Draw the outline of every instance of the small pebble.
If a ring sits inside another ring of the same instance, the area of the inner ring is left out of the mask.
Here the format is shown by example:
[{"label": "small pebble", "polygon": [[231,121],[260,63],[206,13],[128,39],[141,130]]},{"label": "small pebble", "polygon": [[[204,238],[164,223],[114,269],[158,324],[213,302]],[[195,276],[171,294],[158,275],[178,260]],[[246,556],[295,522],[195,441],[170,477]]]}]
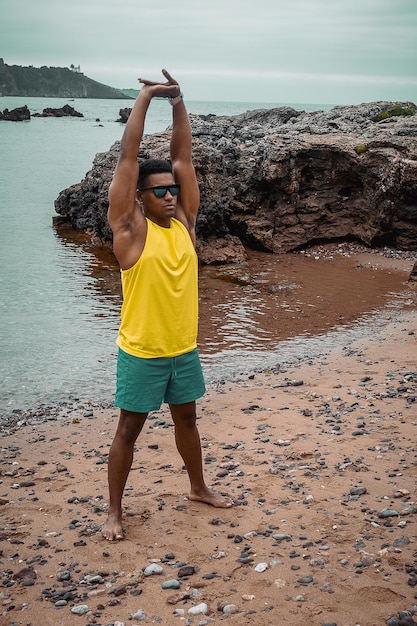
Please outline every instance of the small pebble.
[{"label": "small pebble", "polygon": [[179,589],[181,585],[180,581],[179,581],[175,579],[171,579],[173,580],[164,581],[162,584],[162,589]]},{"label": "small pebble", "polygon": [[255,571],[260,573],[266,571],[268,568],[268,564],[263,562],[255,566]]},{"label": "small pebble", "polygon": [[201,603],[197,605],[192,607],[187,612],[191,615],[198,615],[202,614],[206,615],[208,612],[208,608],[207,604],[203,603]]},{"label": "small pebble", "polygon": [[130,616],[131,619],[136,619],[140,621],[142,621],[146,619],[146,614],[144,610],[142,609],[138,609],[135,613]]},{"label": "small pebble", "polygon": [[162,566],[156,563],[152,563],[143,570],[143,572],[145,576],[158,575],[163,573],[163,569]]},{"label": "small pebble", "polygon": [[88,605],[79,605],[71,607],[71,613],[79,615],[82,615],[88,612],[90,610],[89,609]]}]

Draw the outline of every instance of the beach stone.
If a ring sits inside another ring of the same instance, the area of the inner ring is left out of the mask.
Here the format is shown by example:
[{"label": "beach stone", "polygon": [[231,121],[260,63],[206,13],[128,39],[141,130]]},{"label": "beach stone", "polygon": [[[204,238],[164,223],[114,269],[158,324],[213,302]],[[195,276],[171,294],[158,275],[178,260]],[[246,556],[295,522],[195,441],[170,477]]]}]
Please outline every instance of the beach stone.
[{"label": "beach stone", "polygon": [[135,613],[130,616],[131,619],[135,619],[139,621],[142,621],[146,619],[146,614],[144,610],[142,609],[138,609]]},{"label": "beach stone", "polygon": [[104,582],[104,578],[100,575],[96,575],[89,578],[88,577],[87,582],[92,585],[98,584],[102,584]]},{"label": "beach stone", "polygon": [[372,566],[376,561],[375,557],[374,557],[371,555],[363,555],[361,558],[361,564],[366,567]]},{"label": "beach stone", "polygon": [[237,605],[233,604],[228,604],[223,607],[223,613],[226,614],[234,614],[239,612],[239,609]]},{"label": "beach stone", "polygon": [[82,615],[88,612],[90,610],[89,609],[88,605],[77,605],[72,607],[71,608],[71,613],[79,615]]},{"label": "beach stone", "polygon": [[61,581],[66,581],[71,579],[71,572],[68,570],[64,570],[60,572],[58,572],[57,577],[58,580]]},{"label": "beach stone", "polygon": [[395,539],[393,543],[393,545],[394,547],[405,546],[410,544],[410,539],[407,537],[400,537],[402,538]]},{"label": "beach stone", "polygon": [[258,564],[254,568],[256,572],[260,573],[266,571],[268,568],[268,564],[264,562],[262,562]]},{"label": "beach stone", "polygon": [[156,563],[153,563],[148,566],[144,568],[143,572],[145,576],[149,576],[162,574],[163,570],[162,566]]},{"label": "beach stone", "polygon": [[207,615],[209,610],[208,605],[204,603],[202,603],[190,608],[187,612],[191,615],[201,615],[199,614]]},{"label": "beach stone", "polygon": [[192,575],[197,572],[194,566],[185,565],[180,568],[177,574],[179,578],[187,577]]},{"label": "beach stone", "polygon": [[386,518],[398,516],[399,514],[398,512],[392,509],[386,508],[384,508],[378,513],[378,517],[383,519]]},{"label": "beach stone", "polygon": [[298,581],[297,582],[303,585],[309,584],[313,582],[314,580],[312,575],[308,575],[298,579]]},{"label": "beach stone", "polygon": [[179,589],[181,586],[181,582],[175,579],[171,579],[173,580],[164,581],[162,584],[162,589]]},{"label": "beach stone", "polygon": [[414,506],[410,506],[401,510],[401,515],[411,515],[416,513],[417,512],[417,508]]},{"label": "beach stone", "polygon": [[276,533],[278,534],[273,534],[272,537],[275,541],[291,540],[292,539],[292,535],[286,534]]}]

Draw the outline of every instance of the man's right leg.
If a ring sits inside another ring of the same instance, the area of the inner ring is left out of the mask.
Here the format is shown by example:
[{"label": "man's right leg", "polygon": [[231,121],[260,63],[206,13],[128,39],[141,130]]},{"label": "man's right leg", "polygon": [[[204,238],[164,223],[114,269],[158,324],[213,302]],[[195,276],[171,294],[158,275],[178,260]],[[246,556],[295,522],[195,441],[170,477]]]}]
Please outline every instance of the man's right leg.
[{"label": "man's right leg", "polygon": [[142,413],[132,412],[121,409],[119,421],[117,429],[109,452],[108,473],[109,497],[110,498],[109,505],[108,516],[102,530],[102,536],[109,541],[123,539],[122,518],[122,498],[124,489],[133,460],[134,445],[142,429],[147,417],[147,413]]}]

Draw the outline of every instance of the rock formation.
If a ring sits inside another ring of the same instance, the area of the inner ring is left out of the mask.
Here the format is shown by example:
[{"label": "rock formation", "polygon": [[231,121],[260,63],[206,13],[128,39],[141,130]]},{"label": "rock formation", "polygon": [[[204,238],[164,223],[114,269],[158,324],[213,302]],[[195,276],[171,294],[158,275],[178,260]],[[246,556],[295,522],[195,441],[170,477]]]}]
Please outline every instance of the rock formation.
[{"label": "rock formation", "polygon": [[2,113],[0,110],[0,120],[9,121],[21,121],[30,120],[31,116],[30,112],[26,104],[25,106],[15,108],[10,111],[6,108]]},{"label": "rock formation", "polygon": [[[319,242],[348,239],[357,240],[369,246],[388,245],[406,250],[417,250],[417,106],[412,103],[375,102],[352,106],[338,106],[326,112],[304,113],[288,107],[251,111],[235,116],[191,115],[195,164],[201,192],[201,206],[197,224],[198,252],[203,263],[238,261],[245,257],[245,247],[276,253],[283,253]],[[55,203],[56,210],[63,220],[88,232],[105,246],[111,244],[111,232],[107,223],[107,192],[117,160],[120,145],[117,141],[107,153],[96,155],[92,168],[81,182],[61,192]],[[139,158],[166,157],[169,153],[169,131],[144,137]]]},{"label": "rock formation", "polygon": [[67,116],[76,117],[83,117],[83,114],[77,111],[72,107],[67,104],[62,107],[58,108],[52,108],[50,107],[44,108],[42,113],[34,113],[32,117],[69,117]]}]

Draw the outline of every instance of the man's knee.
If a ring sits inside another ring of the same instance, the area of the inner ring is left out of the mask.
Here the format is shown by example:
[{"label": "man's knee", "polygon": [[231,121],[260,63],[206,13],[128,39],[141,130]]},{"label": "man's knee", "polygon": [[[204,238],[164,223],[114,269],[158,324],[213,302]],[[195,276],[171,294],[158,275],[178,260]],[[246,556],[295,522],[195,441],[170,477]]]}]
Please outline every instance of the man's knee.
[{"label": "man's knee", "polygon": [[126,443],[134,443],[141,431],[146,420],[147,414],[145,413],[137,413],[121,409],[120,414],[119,423],[117,431],[118,436]]},{"label": "man's knee", "polygon": [[193,428],[196,423],[196,409],[195,402],[179,405],[170,405],[170,409],[171,413],[174,423],[177,427],[189,428]]}]

